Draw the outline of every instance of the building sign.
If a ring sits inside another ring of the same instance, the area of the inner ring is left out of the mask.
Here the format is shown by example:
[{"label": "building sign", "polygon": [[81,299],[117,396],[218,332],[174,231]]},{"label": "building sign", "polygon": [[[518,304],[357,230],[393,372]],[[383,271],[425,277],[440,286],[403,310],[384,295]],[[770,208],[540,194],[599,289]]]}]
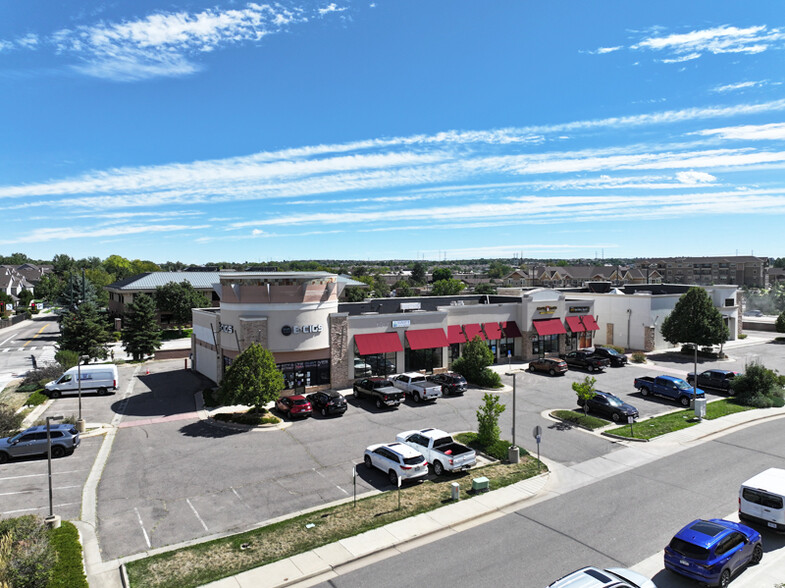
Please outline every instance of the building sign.
[{"label": "building sign", "polygon": [[284,336],[288,336],[292,334],[318,334],[323,332],[323,326],[319,324],[313,325],[295,325],[293,326],[285,325],[281,328],[281,332]]},{"label": "building sign", "polygon": [[421,302],[401,302],[400,305],[400,311],[408,311],[421,310]]},{"label": "building sign", "polygon": [[229,324],[227,324],[219,323],[219,327],[222,332],[229,333],[233,333],[234,331],[233,326]]},{"label": "building sign", "polygon": [[405,328],[410,326],[411,321],[409,320],[395,320],[393,321],[392,322],[392,328]]},{"label": "building sign", "polygon": [[582,314],[588,314],[590,310],[590,306],[570,306],[568,310],[569,313]]},{"label": "building sign", "polygon": [[541,306],[536,308],[537,312],[541,314],[554,314],[558,308],[557,306]]}]

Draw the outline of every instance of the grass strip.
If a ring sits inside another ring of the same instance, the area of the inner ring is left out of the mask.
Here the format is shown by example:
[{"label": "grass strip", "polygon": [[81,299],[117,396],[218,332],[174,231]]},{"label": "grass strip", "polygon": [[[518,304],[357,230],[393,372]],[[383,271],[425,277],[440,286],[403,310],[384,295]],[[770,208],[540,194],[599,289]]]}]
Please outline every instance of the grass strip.
[{"label": "grass strip", "polygon": [[[693,409],[686,409],[638,422],[633,425],[631,434],[629,424],[606,432],[623,437],[638,439],[651,439],[658,436],[690,427],[698,423]],[[706,419],[711,420],[735,413],[753,409],[750,407],[741,405],[733,398],[728,398],[707,403]]]},{"label": "grass strip", "polygon": [[604,427],[608,425],[609,421],[585,414],[581,412],[566,410],[556,410],[551,413],[551,415],[565,422],[583,427],[592,430]]},{"label": "grass strip", "polygon": [[57,553],[57,562],[53,570],[52,578],[46,588],[88,588],[88,583],[84,571],[82,559],[82,548],[76,527],[68,521],[63,521],[60,527],[49,531],[50,542]]},{"label": "grass strip", "polygon": [[131,587],[180,588],[194,587],[264,565],[440,507],[450,502],[450,482],[459,482],[461,498],[470,498],[471,479],[484,474],[490,481],[491,490],[497,489],[538,474],[538,464],[536,459],[525,457],[517,464],[497,464],[475,469],[461,475],[447,476],[400,489],[400,511],[398,507],[399,493],[391,491],[357,500],[356,507],[351,502],[327,508],[236,535],[157,555],[131,562],[126,565]]}]

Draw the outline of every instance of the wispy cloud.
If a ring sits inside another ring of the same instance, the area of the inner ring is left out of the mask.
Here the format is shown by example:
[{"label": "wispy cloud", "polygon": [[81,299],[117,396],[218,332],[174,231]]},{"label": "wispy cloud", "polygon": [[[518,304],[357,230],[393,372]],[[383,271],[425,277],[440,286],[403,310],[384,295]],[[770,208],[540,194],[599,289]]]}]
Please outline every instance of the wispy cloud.
[{"label": "wispy cloud", "polygon": [[719,93],[724,93],[764,86],[768,84],[768,80],[764,80],[760,81],[748,81],[718,86],[711,89],[712,92]]},{"label": "wispy cloud", "polygon": [[770,140],[780,140],[785,139],[785,123],[773,123],[764,125],[746,125],[703,130],[695,133],[706,136],[717,136],[727,140],[742,140],[747,141]]},{"label": "wispy cloud", "polygon": [[[37,228],[9,240],[0,240],[0,244],[7,245],[17,243],[34,243],[85,238],[85,231],[79,228],[67,227],[57,227],[53,228]],[[147,225],[125,225],[122,230],[123,235],[151,233],[157,233],[176,232],[184,230],[207,229],[210,225]],[[89,235],[91,239],[108,236],[115,237],[119,234],[116,226],[108,226],[104,228],[91,228]]]},{"label": "wispy cloud", "polygon": [[195,73],[202,68],[196,56],[233,45],[257,43],[267,36],[285,31],[289,27],[346,10],[333,3],[316,9],[276,4],[261,4],[250,2],[241,8],[213,8],[198,12],[157,12],[141,18],[115,22],[102,22],[59,30],[46,37],[30,34],[14,39],[0,39],[0,51],[40,49],[45,46],[64,56],[69,56],[77,60],[71,67],[82,74],[117,81],[129,82],[164,76],[181,76]]}]

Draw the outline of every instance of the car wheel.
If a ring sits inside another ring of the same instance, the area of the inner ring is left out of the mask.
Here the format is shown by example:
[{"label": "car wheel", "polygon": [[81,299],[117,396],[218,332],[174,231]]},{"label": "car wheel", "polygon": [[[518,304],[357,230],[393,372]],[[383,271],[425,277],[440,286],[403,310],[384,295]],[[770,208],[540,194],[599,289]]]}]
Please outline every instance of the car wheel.
[{"label": "car wheel", "polygon": [[649,392],[648,388],[644,387],[640,387],[639,390],[642,396],[646,397],[647,395],[648,397]]},{"label": "car wheel", "polygon": [[682,406],[687,407],[690,405],[690,400],[688,397],[684,396],[683,395],[680,399],[680,402]]},{"label": "car wheel", "polygon": [[441,476],[444,472],[444,468],[440,461],[435,461],[433,465],[434,474],[437,476]]},{"label": "car wheel", "polygon": [[528,367],[528,371],[531,373],[533,373],[535,372],[535,368],[533,366],[529,365]]},{"label": "car wheel", "polygon": [[8,454],[4,452],[0,452],[0,464],[3,464],[9,461],[9,456]]},{"label": "car wheel", "polygon": [[59,458],[64,456],[65,454],[65,450],[62,446],[58,445],[55,445],[51,447],[51,452],[52,458]]},{"label": "car wheel", "polygon": [[323,407],[321,410],[321,414],[324,418],[325,417],[327,416],[327,412],[326,408]]},{"label": "car wheel", "polygon": [[552,376],[556,375],[555,374],[555,370],[554,369],[550,369],[549,371],[549,375]]},{"label": "car wheel", "polygon": [[49,393],[50,398],[56,399],[61,397],[61,392],[57,390],[54,390]]},{"label": "car wheel", "polygon": [[757,565],[761,561],[763,554],[762,546],[759,544],[754,548],[751,560],[752,565]]},{"label": "car wheel", "polygon": [[418,403],[421,402],[421,398],[418,392],[415,392],[413,396],[414,400]]},{"label": "car wheel", "polygon": [[376,400],[376,407],[379,409],[383,408],[382,407],[382,403],[380,399],[378,397]]},{"label": "car wheel", "polygon": [[102,396],[107,394],[108,393],[107,389],[102,387],[97,390],[98,395],[100,395]]},{"label": "car wheel", "polygon": [[613,413],[612,416],[612,420],[617,423],[619,422],[621,418],[619,414],[617,413]]},{"label": "car wheel", "polygon": [[593,372],[595,370],[594,366],[590,365],[586,367],[589,373]]},{"label": "car wheel", "polygon": [[388,474],[388,477],[391,483],[392,484],[397,487],[398,485],[398,477],[395,471],[391,470],[390,470]]},{"label": "car wheel", "polygon": [[718,586],[721,588],[726,588],[730,585],[731,575],[730,570],[724,569],[721,574]]},{"label": "car wheel", "polygon": [[372,461],[370,456],[366,455],[364,457],[364,461],[366,468],[371,469],[372,469]]}]

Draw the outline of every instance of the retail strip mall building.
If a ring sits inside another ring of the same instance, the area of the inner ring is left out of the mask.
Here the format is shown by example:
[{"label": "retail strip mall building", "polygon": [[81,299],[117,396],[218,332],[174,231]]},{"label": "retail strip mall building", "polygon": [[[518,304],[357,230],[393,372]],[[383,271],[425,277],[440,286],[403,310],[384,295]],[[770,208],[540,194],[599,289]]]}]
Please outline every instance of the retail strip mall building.
[{"label": "retail strip mall building", "polygon": [[[324,272],[229,272],[220,274],[214,288],[220,299],[219,307],[193,310],[192,356],[195,370],[219,383],[228,365],[252,343],[259,343],[272,352],[290,390],[304,385],[307,389],[348,387],[358,377],[422,370],[426,372],[448,367],[461,353],[466,342],[478,336],[487,343],[497,361],[526,361],[542,355],[552,355],[597,344],[616,344],[631,350],[652,350],[669,347],[658,331],[662,321],[688,287],[683,285],[655,285],[602,293],[515,288],[505,289],[498,295],[478,295],[373,299],[356,303],[338,301],[344,284],[337,275]],[[740,328],[736,286],[705,287],[728,324],[733,339]]]}]

